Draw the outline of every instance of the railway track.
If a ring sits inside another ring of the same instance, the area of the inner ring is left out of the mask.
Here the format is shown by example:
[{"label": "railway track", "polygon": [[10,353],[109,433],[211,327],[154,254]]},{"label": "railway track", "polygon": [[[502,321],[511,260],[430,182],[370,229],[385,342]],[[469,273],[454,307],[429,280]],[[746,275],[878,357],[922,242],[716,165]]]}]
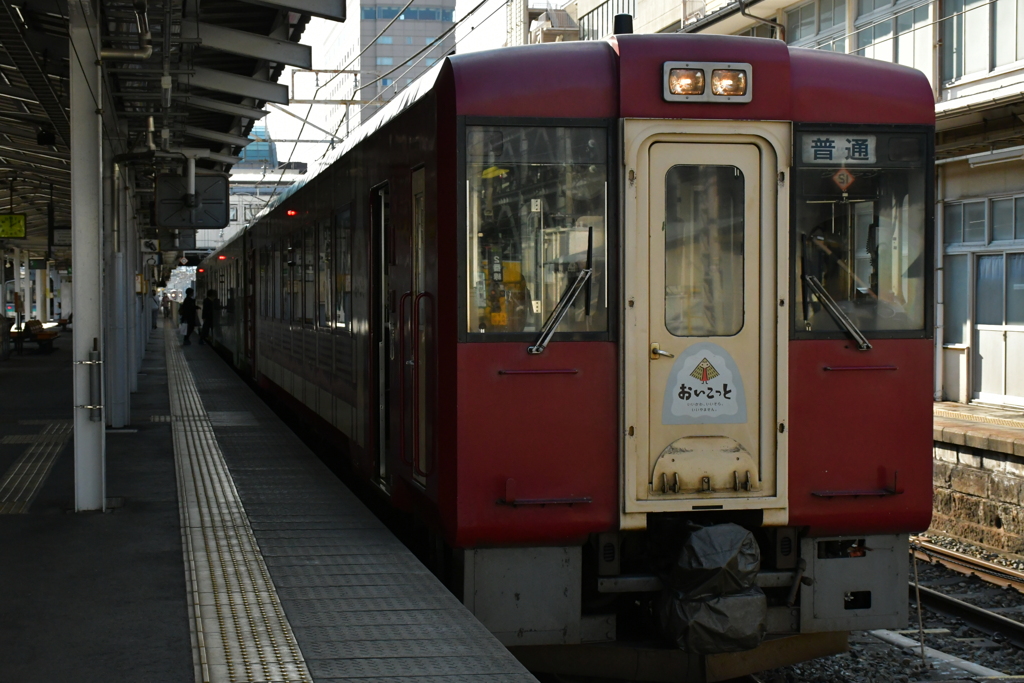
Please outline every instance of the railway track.
[{"label": "railway track", "polygon": [[[936,612],[957,618],[973,628],[997,639],[1004,638],[1018,648],[1024,649],[1024,623],[1011,619],[930,588],[910,583],[910,599],[916,599],[916,593],[920,590],[920,601],[926,607]],[[911,550],[917,558],[940,564],[956,572],[969,576],[975,576],[984,581],[1002,587],[1010,587],[1024,594],[1024,573],[944,548],[919,539],[912,539]]]}]

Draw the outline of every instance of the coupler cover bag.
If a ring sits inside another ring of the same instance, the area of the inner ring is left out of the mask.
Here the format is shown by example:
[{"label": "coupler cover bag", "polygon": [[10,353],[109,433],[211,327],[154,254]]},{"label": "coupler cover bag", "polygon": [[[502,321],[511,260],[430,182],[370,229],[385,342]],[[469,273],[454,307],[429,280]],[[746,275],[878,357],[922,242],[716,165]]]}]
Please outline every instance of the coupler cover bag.
[{"label": "coupler cover bag", "polygon": [[725,524],[697,529],[687,540],[673,569],[660,602],[659,615],[663,631],[678,647],[687,652],[704,654],[743,651],[758,647],[766,632],[767,598],[755,582],[760,563],[759,548],[751,533],[736,524]]}]

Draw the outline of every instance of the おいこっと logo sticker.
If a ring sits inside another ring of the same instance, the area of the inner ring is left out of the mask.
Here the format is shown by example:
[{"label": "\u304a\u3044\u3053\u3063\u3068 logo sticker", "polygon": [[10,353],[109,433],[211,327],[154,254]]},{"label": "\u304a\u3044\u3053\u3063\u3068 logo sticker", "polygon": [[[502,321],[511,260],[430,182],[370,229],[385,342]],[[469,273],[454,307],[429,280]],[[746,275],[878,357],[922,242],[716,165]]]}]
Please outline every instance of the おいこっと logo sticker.
[{"label": "\u304a\u3044\u3053\u3063\u3068 logo sticker", "polygon": [[675,361],[666,384],[662,415],[662,424],[671,424],[745,423],[747,419],[745,395],[742,378],[735,362],[726,350],[715,344],[705,342],[691,346]]}]

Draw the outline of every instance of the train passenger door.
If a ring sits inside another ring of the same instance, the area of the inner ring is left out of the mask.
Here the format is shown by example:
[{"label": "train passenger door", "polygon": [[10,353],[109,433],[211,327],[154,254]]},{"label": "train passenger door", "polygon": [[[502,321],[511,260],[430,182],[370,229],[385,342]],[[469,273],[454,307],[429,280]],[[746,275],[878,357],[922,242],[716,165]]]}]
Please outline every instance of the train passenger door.
[{"label": "train passenger door", "polygon": [[[627,458],[632,450],[634,499],[626,501],[627,512],[765,508],[763,498],[776,494],[776,295],[776,161],[770,145],[742,144],[740,135],[722,139],[730,144],[680,141],[682,136],[663,136],[646,145],[636,159],[644,181],[637,184],[635,270],[626,276],[640,305],[627,312],[627,396],[634,382],[636,400],[627,399],[627,422],[636,421],[632,439],[627,438]],[[632,260],[627,252],[626,271]]]},{"label": "train passenger door", "polygon": [[388,482],[388,458],[391,442],[391,366],[395,356],[396,326],[392,316],[394,293],[391,277],[393,242],[388,186],[384,185],[373,190],[371,196],[371,217],[372,221],[374,282],[371,287],[373,309],[371,315],[373,321],[374,361],[372,376],[377,407],[375,418],[376,444],[374,452],[374,474],[380,484],[386,486]]}]

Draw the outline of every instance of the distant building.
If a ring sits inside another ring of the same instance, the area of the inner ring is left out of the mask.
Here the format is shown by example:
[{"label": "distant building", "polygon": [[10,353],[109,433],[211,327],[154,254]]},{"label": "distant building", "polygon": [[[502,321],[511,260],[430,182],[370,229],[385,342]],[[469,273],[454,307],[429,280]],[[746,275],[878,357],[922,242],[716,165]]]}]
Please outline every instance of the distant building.
[{"label": "distant building", "polygon": [[305,175],[307,169],[306,164],[301,162],[279,163],[276,144],[272,139],[264,122],[253,125],[249,138],[253,140],[241,153],[241,161],[231,169],[230,189],[229,226],[220,230],[197,230],[194,248],[200,251],[214,250],[253,222],[255,217],[277,193]]}]

